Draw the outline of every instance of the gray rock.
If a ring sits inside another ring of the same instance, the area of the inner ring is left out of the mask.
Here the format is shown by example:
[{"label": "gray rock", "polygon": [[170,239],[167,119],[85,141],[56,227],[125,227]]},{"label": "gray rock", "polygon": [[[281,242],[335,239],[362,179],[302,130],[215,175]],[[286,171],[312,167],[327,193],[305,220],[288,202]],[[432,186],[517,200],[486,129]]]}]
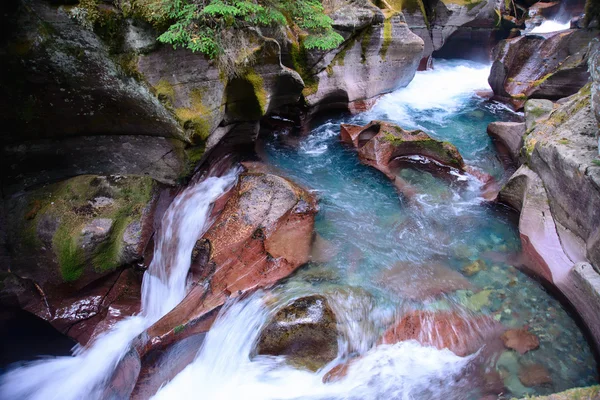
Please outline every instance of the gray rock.
[{"label": "gray rock", "polygon": [[568,31],[543,34],[529,34],[501,41],[493,50],[493,63],[488,81],[497,97],[511,103],[517,109],[521,108],[528,98],[540,98],[554,100],[576,93],[579,89],[587,83],[589,76],[587,65],[589,53],[588,48],[589,42],[598,34],[591,30],[566,30]]},{"label": "gray rock", "polygon": [[108,218],[99,218],[91,220],[87,225],[85,225],[81,231],[81,247],[88,251],[93,251],[95,247],[104,241],[109,238],[114,221]]},{"label": "gray rock", "polygon": [[371,100],[380,95],[407,85],[412,79],[417,69],[423,50],[423,41],[409,30],[404,22],[402,14],[398,14],[381,24],[374,25],[362,31],[358,37],[352,38],[344,45],[344,49],[336,54],[328,66],[316,75],[318,85],[305,94],[308,105],[315,111],[331,108],[353,108],[352,103]]},{"label": "gray rock", "polygon": [[519,155],[522,145],[522,139],[526,129],[526,124],[521,122],[491,122],[487,128],[487,133],[502,146],[505,147],[513,161],[518,161]]},{"label": "gray rock", "polygon": [[535,125],[537,120],[546,118],[554,108],[554,104],[551,100],[533,99],[527,101],[524,106],[526,125],[526,129],[528,130],[532,129]]}]

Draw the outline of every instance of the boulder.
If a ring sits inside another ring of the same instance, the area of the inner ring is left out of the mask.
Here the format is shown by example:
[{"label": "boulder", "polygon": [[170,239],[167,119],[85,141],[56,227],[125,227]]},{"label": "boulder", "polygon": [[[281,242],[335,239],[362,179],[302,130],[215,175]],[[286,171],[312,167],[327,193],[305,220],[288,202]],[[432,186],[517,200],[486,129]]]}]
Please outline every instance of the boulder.
[{"label": "boulder", "polygon": [[325,297],[317,295],[297,299],[280,309],[269,321],[260,334],[256,349],[257,354],[264,355],[284,356],[289,363],[314,371],[319,369],[336,358],[338,351],[338,334],[336,326],[336,318]]},{"label": "boulder", "polygon": [[150,177],[124,176],[101,176],[83,175],[14,196],[7,200],[7,228],[10,253],[10,278],[3,283],[3,298],[14,300],[23,308],[49,321],[59,330],[85,344],[93,334],[97,324],[105,318],[109,319],[101,330],[109,327],[115,320],[138,311],[141,275],[130,270],[122,271],[121,267],[142,259],[144,251],[153,231],[154,213],[160,187]]},{"label": "boulder", "polygon": [[435,161],[447,167],[464,171],[465,165],[462,157],[454,145],[449,143],[436,140],[432,138],[424,132],[419,130],[411,131],[406,131],[398,126],[393,124],[381,121],[373,121],[359,130],[352,126],[341,125],[346,133],[342,135],[343,140],[357,148],[360,161],[376,168],[391,178],[390,162],[399,157],[421,156]]},{"label": "boulder", "polygon": [[161,348],[191,335],[207,331],[218,309],[228,297],[235,297],[261,287],[267,287],[287,276],[300,266],[309,261],[312,241],[314,220],[317,209],[316,201],[308,192],[290,181],[275,175],[249,172],[240,175],[237,185],[232,190],[222,211],[213,224],[199,240],[196,255],[191,266],[192,289],[181,303],[147,330],[137,347],[141,357],[151,349]]},{"label": "boulder", "polygon": [[500,154],[507,154],[513,162],[518,162],[520,152],[522,145],[522,138],[526,131],[525,123],[519,122],[493,122],[488,125],[487,130],[488,135],[493,139],[498,149]]},{"label": "boulder", "polygon": [[[597,121],[600,126],[600,41],[596,40],[597,41],[592,42],[590,50],[590,55],[588,68],[591,76],[591,103],[594,114]],[[598,153],[600,156],[600,147]],[[600,135],[598,139],[600,142]]]},{"label": "boulder", "polygon": [[524,329],[508,329],[501,337],[502,340],[506,348],[514,349],[522,355],[531,350],[536,350],[539,346],[539,340],[537,336],[528,331]]},{"label": "boulder", "polygon": [[521,367],[518,374],[518,378],[524,386],[530,387],[543,385],[552,383],[552,379],[549,372],[543,365],[537,364],[532,364],[530,365],[526,365]]},{"label": "boulder", "polygon": [[494,92],[496,97],[509,103],[517,109],[521,109],[528,98],[541,98],[555,100],[575,93],[588,82],[589,76],[587,65],[589,54],[588,44],[598,34],[594,31],[582,30],[569,30],[565,31],[542,34],[529,34],[501,41],[493,50],[493,63],[488,81]]},{"label": "boulder", "polygon": [[502,329],[498,323],[488,316],[480,316],[462,315],[456,312],[444,311],[435,312],[429,311],[413,311],[402,316],[400,320],[383,334],[379,342],[383,344],[391,344],[407,340],[415,340],[424,345],[442,349],[446,348],[462,357],[475,353],[484,345],[491,346],[493,342],[497,341]]},{"label": "boulder", "polygon": [[421,130],[407,131],[398,126],[391,123],[380,121],[373,121],[364,127],[342,124],[340,135],[342,141],[357,148],[360,161],[381,171],[393,182],[398,191],[408,199],[412,199],[416,193],[414,188],[400,177],[394,171],[405,166],[422,168],[426,168],[448,180],[455,180],[455,174],[450,173],[452,170],[470,174],[482,182],[482,195],[487,199],[492,199],[496,197],[495,182],[491,176],[475,168],[466,165],[456,147],[448,142],[443,142],[432,138]]}]

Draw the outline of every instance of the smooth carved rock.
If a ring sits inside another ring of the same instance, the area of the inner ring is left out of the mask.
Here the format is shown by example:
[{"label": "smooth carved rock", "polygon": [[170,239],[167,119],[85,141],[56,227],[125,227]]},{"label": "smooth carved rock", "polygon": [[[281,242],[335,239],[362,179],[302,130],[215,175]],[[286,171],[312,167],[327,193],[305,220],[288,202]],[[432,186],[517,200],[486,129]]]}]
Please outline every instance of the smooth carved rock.
[{"label": "smooth carved rock", "polygon": [[[222,211],[214,223],[201,239],[205,242],[202,247],[207,254],[202,254],[203,250],[199,248],[191,268],[193,279],[197,283],[182,302],[146,331],[149,341],[142,344],[139,350],[142,355],[152,348],[159,348],[191,335],[207,331],[211,323],[209,316],[229,297],[234,297],[257,288],[269,286],[288,275],[309,260],[313,233],[314,219],[317,209],[316,201],[308,192],[288,180],[275,175],[259,173],[245,173],[240,175],[238,183],[233,189]],[[174,332],[176,326],[184,327]]]},{"label": "smooth carved rock", "polygon": [[524,385],[528,387],[538,386],[552,383],[552,379],[547,369],[543,366],[539,364],[533,364],[531,365],[522,366],[519,371],[518,377],[521,382]]},{"label": "smooth carved rock", "polygon": [[466,356],[479,350],[484,344],[489,345],[500,335],[501,329],[498,323],[486,316],[473,316],[463,315],[453,312],[445,312],[413,311],[403,316],[400,321],[385,332],[379,342],[385,344],[391,344],[407,340],[416,340],[423,345],[433,346],[439,349],[447,348],[459,356]]},{"label": "smooth carved rock", "polygon": [[[357,34],[352,36],[338,48],[325,54],[317,52],[321,61],[314,66],[316,82],[304,90],[306,101],[313,111],[336,108],[341,109],[359,110],[368,105],[365,101],[407,85],[412,79],[416,71],[423,52],[423,40],[415,35],[407,26],[401,13],[384,20],[381,11],[374,9],[372,23]],[[348,18],[339,16],[340,22]]]},{"label": "smooth carved rock", "polygon": [[509,155],[511,162],[518,162],[523,140],[523,137],[526,131],[525,123],[519,122],[493,122],[488,125],[487,130],[488,135],[495,141],[500,154],[506,153]]},{"label": "smooth carved rock", "polygon": [[262,331],[258,341],[256,350],[257,354],[270,355],[283,355],[292,364],[316,371],[337,357],[338,350],[336,320],[334,313],[323,296],[315,295],[298,299],[278,311]]},{"label": "smooth carved rock", "polygon": [[493,55],[494,60],[488,81],[496,96],[510,102],[515,108],[520,109],[528,98],[542,98],[555,100],[575,93],[588,82],[589,76],[587,69],[588,55],[588,44],[596,35],[594,31],[580,30],[568,30],[568,31],[544,34],[530,34],[511,39],[503,40],[494,48]]},{"label": "smooth carved rock", "polygon": [[384,271],[379,280],[380,284],[384,287],[405,299],[421,301],[459,290],[471,289],[473,287],[464,276],[448,267],[434,261],[423,264],[403,263],[398,263],[388,270]]},{"label": "smooth carved rock", "polygon": [[455,179],[450,172],[450,168],[470,174],[482,182],[482,195],[489,200],[495,198],[497,194],[496,182],[491,176],[470,166],[466,166],[459,152],[455,146],[448,142],[439,141],[432,138],[421,130],[407,131],[396,125],[381,121],[373,121],[367,125],[362,127],[355,125],[341,124],[340,137],[342,141],[357,148],[360,161],[383,172],[403,195],[410,200],[416,193],[415,189],[394,172],[398,166],[404,163],[408,165],[417,166],[414,159],[425,160],[427,168],[449,180]]},{"label": "smooth carved rock", "polygon": [[513,349],[517,351],[521,354],[524,354],[529,351],[537,349],[539,346],[539,340],[536,335],[524,329],[510,329],[503,334],[501,338],[504,344],[508,348]]}]

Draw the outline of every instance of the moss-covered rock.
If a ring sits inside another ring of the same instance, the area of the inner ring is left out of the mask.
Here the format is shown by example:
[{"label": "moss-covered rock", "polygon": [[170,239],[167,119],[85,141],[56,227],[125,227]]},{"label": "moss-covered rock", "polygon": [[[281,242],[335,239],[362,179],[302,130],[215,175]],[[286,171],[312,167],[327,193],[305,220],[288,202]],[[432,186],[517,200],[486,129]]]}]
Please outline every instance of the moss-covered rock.
[{"label": "moss-covered rock", "polygon": [[298,299],[279,310],[272,318],[261,333],[256,350],[258,354],[271,355],[284,355],[287,361],[294,365],[316,371],[335,358],[338,350],[336,320],[335,316],[324,297],[317,295]]},{"label": "moss-covered rock", "polygon": [[549,395],[545,396],[539,396],[527,397],[520,400],[595,400],[600,398],[600,386],[596,385],[591,387],[578,388],[570,389],[562,392]]},{"label": "moss-covered rock", "polygon": [[104,176],[82,175],[16,196],[8,202],[9,214],[8,218],[10,246],[12,250],[13,266],[12,271],[20,276],[35,281],[42,289],[68,283],[80,287],[126,264],[141,258],[149,233],[148,219],[152,211],[152,202],[157,185],[150,177],[122,176]]}]

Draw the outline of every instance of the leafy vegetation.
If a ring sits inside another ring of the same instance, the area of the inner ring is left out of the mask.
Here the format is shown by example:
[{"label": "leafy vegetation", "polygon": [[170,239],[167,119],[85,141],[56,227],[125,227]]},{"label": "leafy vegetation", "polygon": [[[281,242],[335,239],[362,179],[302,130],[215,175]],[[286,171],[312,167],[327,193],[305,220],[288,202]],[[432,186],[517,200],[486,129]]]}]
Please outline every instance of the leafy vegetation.
[{"label": "leafy vegetation", "polygon": [[213,59],[224,53],[229,44],[225,39],[224,32],[241,31],[255,27],[271,27],[295,25],[306,34],[303,43],[306,48],[326,50],[334,48],[343,43],[343,38],[332,29],[332,19],[325,14],[321,2],[317,0],[299,0],[295,1],[277,0],[164,0],[148,4],[154,11],[145,15],[157,25],[164,25],[166,20],[170,24],[164,33],[157,38],[161,42],[203,53]]}]

